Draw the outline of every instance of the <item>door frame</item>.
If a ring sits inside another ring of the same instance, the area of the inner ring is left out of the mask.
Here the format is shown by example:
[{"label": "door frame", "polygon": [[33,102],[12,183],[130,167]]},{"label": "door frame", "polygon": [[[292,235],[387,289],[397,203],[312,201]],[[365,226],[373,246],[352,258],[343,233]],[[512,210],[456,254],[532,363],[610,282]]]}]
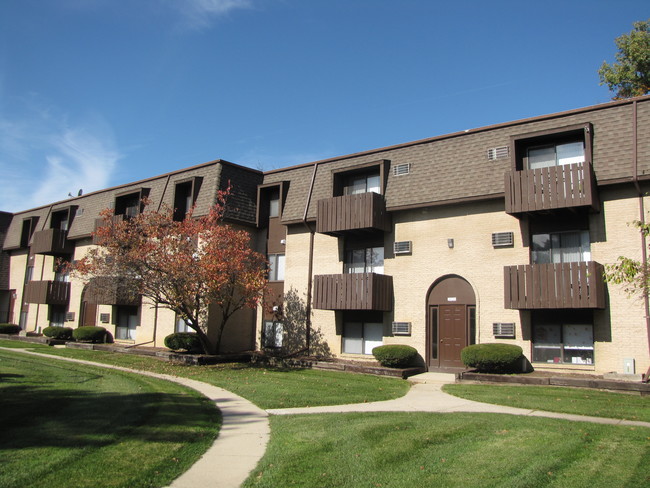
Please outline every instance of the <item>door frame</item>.
[{"label": "door frame", "polygon": [[[464,310],[465,341],[463,347],[473,343],[472,333],[471,320],[472,311],[475,319],[476,309],[476,300],[474,290],[470,283],[460,275],[445,275],[436,280],[429,288],[426,298],[426,355],[425,362],[428,370],[449,368],[456,366],[441,365],[440,350],[440,307],[447,305],[462,306]],[[432,342],[435,338],[436,342],[436,357],[432,358]]]}]

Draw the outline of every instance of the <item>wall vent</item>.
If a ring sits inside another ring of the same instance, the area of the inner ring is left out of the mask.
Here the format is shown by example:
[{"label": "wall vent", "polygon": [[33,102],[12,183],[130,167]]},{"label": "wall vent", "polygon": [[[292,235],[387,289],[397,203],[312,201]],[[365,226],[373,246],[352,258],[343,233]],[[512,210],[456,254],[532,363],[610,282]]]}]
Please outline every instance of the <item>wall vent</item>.
[{"label": "wall vent", "polygon": [[110,319],[110,314],[108,313],[100,313],[100,322],[103,323],[109,323]]},{"label": "wall vent", "polygon": [[392,331],[393,335],[411,335],[411,322],[392,322]]},{"label": "wall vent", "polygon": [[394,242],[393,250],[395,255],[402,254],[411,254],[412,250],[412,241],[396,241],[398,242]]},{"label": "wall vent", "polygon": [[71,322],[75,320],[75,312],[66,312],[65,317],[65,321],[67,322]]},{"label": "wall vent", "polygon": [[502,146],[500,147],[491,148],[487,150],[487,154],[488,160],[494,160],[509,157],[509,146]]},{"label": "wall vent", "polygon": [[76,211],[75,216],[82,216],[84,212],[84,208],[79,207]]},{"label": "wall vent", "polygon": [[406,175],[410,173],[410,163],[401,163],[403,164],[398,164],[394,166],[393,167],[393,175],[396,176]]},{"label": "wall vent", "polygon": [[494,248],[501,247],[509,247],[514,245],[514,232],[498,232],[492,234],[492,244]]},{"label": "wall vent", "polygon": [[515,338],[515,323],[493,323],[493,334],[495,338]]}]

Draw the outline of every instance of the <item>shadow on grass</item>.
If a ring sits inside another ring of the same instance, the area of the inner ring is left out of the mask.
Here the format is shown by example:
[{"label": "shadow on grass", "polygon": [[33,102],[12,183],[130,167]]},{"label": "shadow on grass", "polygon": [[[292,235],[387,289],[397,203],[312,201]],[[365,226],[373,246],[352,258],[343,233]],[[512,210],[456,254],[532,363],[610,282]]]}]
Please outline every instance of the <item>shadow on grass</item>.
[{"label": "shadow on grass", "polygon": [[174,393],[160,393],[156,392],[123,394],[66,389],[54,389],[24,385],[3,386],[0,395],[0,449],[18,449],[36,447],[100,447],[131,438],[146,441],[165,443],[191,443],[196,441],[189,435],[194,428],[207,428],[220,420],[220,413],[215,409],[212,415],[206,415],[208,400],[198,400],[192,396]]}]

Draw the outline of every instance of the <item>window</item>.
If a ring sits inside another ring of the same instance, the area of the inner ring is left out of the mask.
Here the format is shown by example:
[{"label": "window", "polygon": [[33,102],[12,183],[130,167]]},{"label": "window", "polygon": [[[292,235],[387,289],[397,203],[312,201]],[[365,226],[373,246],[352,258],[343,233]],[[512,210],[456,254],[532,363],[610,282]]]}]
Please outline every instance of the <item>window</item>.
[{"label": "window", "polygon": [[528,148],[528,163],[529,169],[535,169],[553,166],[581,163],[585,161],[584,143],[581,141],[533,147]]},{"label": "window", "polygon": [[568,231],[570,232],[546,233],[533,234],[531,239],[532,243],[531,260],[532,264],[583,262],[591,260],[589,231]]},{"label": "window", "polygon": [[37,223],[39,218],[37,217],[32,217],[23,220],[22,225],[21,232],[21,236],[20,247],[29,247],[29,245],[32,235],[36,228]]},{"label": "window", "polygon": [[554,363],[585,364],[589,365],[594,364],[594,352],[593,325],[585,323],[554,323],[550,321],[541,321],[533,326],[533,361],[539,362]]},{"label": "window", "polygon": [[269,193],[269,217],[271,218],[280,216],[279,215],[280,200],[279,193],[279,188],[272,188]]},{"label": "window", "polygon": [[69,282],[69,274],[66,269],[65,265],[61,264],[57,264],[55,260],[54,267],[54,281],[61,282]]},{"label": "window", "polygon": [[384,274],[384,247],[367,247],[369,248],[353,249],[346,251],[345,264],[345,273],[373,273]]},{"label": "window", "polygon": [[69,209],[64,211],[54,212],[51,218],[51,229],[59,229],[64,231],[68,231],[69,219]]},{"label": "window", "polygon": [[343,326],[342,349],[343,353],[372,355],[372,348],[383,345],[383,323],[377,322],[345,322]]},{"label": "window", "polygon": [[32,281],[33,276],[34,266],[27,266],[25,276],[25,283]]},{"label": "window", "polygon": [[380,176],[378,172],[377,173],[360,174],[353,174],[346,177],[343,183],[343,195],[349,195],[372,192],[377,193],[381,193]]},{"label": "window", "polygon": [[175,330],[173,330],[177,333],[190,333],[195,332],[192,328],[187,325],[183,318],[177,316],[175,326]]},{"label": "window", "polygon": [[276,321],[264,321],[263,338],[263,343],[265,348],[278,348],[282,347],[283,339],[283,323]]},{"label": "window", "polygon": [[49,305],[49,320],[50,326],[57,327],[63,327],[65,324],[66,311],[64,306]]},{"label": "window", "polygon": [[136,328],[139,324],[138,307],[132,306],[117,306],[117,313],[113,315],[117,317],[116,328],[116,339],[125,340],[135,340],[136,332]]},{"label": "window", "polygon": [[285,259],[285,254],[268,254],[269,266],[269,281],[284,281]]},{"label": "window", "polygon": [[114,209],[114,215],[123,215],[128,218],[137,216],[140,212],[143,198],[147,197],[149,192],[149,188],[142,188],[136,191],[117,196],[115,200]]}]

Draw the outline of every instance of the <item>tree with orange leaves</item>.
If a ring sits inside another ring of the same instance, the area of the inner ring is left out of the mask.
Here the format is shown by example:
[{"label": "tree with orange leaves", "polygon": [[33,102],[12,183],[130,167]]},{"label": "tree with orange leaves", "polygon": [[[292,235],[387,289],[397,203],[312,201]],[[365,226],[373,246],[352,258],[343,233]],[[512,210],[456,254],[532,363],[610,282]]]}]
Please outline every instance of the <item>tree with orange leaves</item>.
[{"label": "tree with orange leaves", "polygon": [[[246,231],[236,229],[223,221],[229,190],[219,193],[215,206],[203,217],[193,218],[191,210],[183,221],[174,221],[172,208],[164,208],[159,211],[149,211],[145,199],[143,212],[131,218],[116,219],[111,210],[102,211],[103,225],[99,226],[93,236],[96,244],[82,259],[69,265],[72,272],[86,281],[97,278],[94,282],[114,287],[118,283],[161,307],[174,311],[199,337],[206,353],[219,352],[224,329],[235,312],[248,307],[253,308],[259,304],[266,285],[267,261],[263,255],[251,249],[251,237]],[[218,313],[216,339],[211,342],[208,337],[208,309],[211,305]]]}]

